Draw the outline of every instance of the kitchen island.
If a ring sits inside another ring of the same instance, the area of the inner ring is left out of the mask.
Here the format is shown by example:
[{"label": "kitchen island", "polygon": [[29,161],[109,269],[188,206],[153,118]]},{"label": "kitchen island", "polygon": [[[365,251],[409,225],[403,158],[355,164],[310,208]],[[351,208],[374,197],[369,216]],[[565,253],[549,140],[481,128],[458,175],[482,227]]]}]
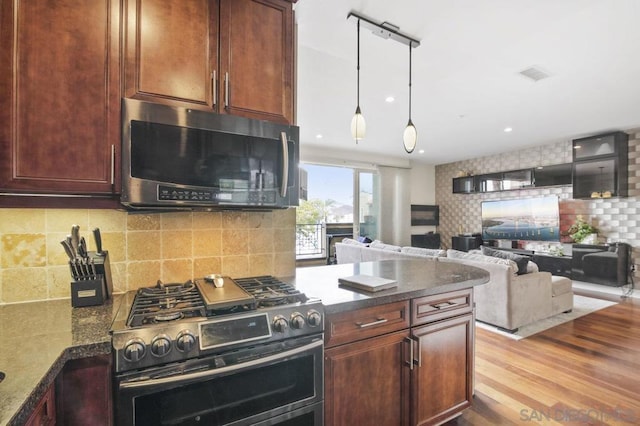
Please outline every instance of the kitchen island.
[{"label": "kitchen island", "polygon": [[[474,316],[473,287],[488,282],[489,274],[484,270],[455,263],[419,260],[387,260],[383,261],[304,268],[299,268],[291,281],[308,296],[321,298],[325,307],[324,404],[324,424],[336,426],[358,424],[395,425],[438,425],[456,417],[472,404],[474,361]],[[395,287],[377,292],[355,290],[340,283],[339,278],[362,275],[386,278],[397,283]]]},{"label": "kitchen island", "polygon": [[[317,297],[322,300],[326,314],[335,313],[400,301],[458,290],[465,289],[488,282],[489,273],[482,269],[454,263],[425,260],[398,259],[380,261],[298,268],[295,277],[283,278],[310,297]],[[397,281],[397,287],[373,293],[350,288],[339,283],[338,279],[355,275],[367,275],[390,279]]]}]

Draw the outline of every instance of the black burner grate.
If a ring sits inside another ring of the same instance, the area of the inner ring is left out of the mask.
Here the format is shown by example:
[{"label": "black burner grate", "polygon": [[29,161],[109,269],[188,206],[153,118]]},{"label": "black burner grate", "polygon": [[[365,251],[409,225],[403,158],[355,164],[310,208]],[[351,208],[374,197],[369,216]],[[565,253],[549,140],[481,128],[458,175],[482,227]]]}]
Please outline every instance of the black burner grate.
[{"label": "black burner grate", "polygon": [[151,324],[154,324],[186,318],[206,316],[206,310],[199,292],[195,285],[190,281],[180,284],[181,283],[164,284],[159,281],[157,285],[153,287],[142,288],[137,291],[127,322],[127,326],[134,327]]},{"label": "black burner grate", "polygon": [[233,279],[237,284],[253,296],[256,300],[258,307],[266,307],[296,303],[305,303],[308,299],[305,294],[297,290],[290,284],[285,283],[271,276],[259,276],[247,278]]}]

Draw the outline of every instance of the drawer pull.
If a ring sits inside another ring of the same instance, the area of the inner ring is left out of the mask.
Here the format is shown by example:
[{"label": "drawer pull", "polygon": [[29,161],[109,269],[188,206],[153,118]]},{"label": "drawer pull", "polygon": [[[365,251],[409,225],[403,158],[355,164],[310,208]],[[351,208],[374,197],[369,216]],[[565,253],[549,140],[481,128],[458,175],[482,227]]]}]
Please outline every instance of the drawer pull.
[{"label": "drawer pull", "polygon": [[432,305],[430,305],[434,308],[439,310],[440,309],[448,308],[454,306],[458,305],[458,303],[448,302],[444,302]]},{"label": "drawer pull", "polygon": [[384,318],[378,318],[377,320],[372,322],[363,324],[364,323],[358,322],[356,322],[356,325],[360,328],[364,328],[382,324],[388,322],[388,320]]}]

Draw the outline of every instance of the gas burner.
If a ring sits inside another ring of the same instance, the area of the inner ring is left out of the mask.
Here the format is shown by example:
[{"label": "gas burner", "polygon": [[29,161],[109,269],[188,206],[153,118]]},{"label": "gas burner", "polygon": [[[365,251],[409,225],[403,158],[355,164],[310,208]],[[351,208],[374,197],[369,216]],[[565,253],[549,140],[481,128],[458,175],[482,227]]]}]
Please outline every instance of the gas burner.
[{"label": "gas burner", "polygon": [[166,314],[162,313],[159,314],[153,317],[153,321],[157,323],[164,322],[172,321],[184,318],[184,314],[182,312],[176,311],[174,312],[170,312]]},{"label": "gas burner", "polygon": [[236,283],[253,296],[256,300],[258,307],[269,307],[297,303],[305,303],[308,299],[305,294],[297,290],[291,285],[283,282],[271,276],[261,276],[241,279],[233,279]]},{"label": "gas burner", "polygon": [[195,287],[192,281],[190,279],[184,283],[173,283],[165,284],[160,280],[158,280],[156,286],[152,287],[148,287],[139,289],[138,292],[147,296],[153,296],[178,295],[185,294],[193,290]]},{"label": "gas burner", "polygon": [[155,287],[141,288],[137,291],[127,321],[127,325],[131,327],[136,327],[144,325],[162,323],[180,320],[186,318],[193,318],[206,316],[206,310],[199,292],[193,282],[163,284],[160,280]]}]

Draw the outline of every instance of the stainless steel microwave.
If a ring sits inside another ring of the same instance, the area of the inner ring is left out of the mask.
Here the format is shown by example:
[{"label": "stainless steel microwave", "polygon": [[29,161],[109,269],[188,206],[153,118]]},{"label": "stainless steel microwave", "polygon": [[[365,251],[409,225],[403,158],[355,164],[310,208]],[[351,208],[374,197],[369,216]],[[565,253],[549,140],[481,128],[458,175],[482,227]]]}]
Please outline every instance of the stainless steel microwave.
[{"label": "stainless steel microwave", "polygon": [[131,99],[123,99],[122,110],[122,184],[121,203],[128,207],[141,209],[150,208],[170,209],[177,208],[209,209],[218,208],[283,208],[299,205],[298,165],[299,161],[299,131],[297,127],[198,110],[152,103]]}]

